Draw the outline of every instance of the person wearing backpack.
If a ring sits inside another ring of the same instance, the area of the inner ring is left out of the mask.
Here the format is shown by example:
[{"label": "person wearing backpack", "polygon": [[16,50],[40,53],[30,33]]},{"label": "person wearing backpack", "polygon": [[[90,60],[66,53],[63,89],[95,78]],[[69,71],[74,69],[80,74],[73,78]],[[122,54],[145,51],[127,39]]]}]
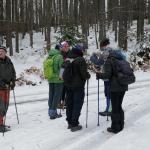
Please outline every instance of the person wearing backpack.
[{"label": "person wearing backpack", "polygon": [[56,49],[51,49],[49,52],[48,60],[52,60],[52,63],[50,67],[48,68],[51,72],[51,73],[48,78],[49,86],[49,94],[48,107],[49,105],[48,113],[50,117],[50,119],[55,119],[60,117],[62,116],[58,115],[57,110],[57,106],[60,100],[62,93],[63,85],[63,81],[59,76],[60,70],[62,65],[64,61],[63,62],[63,58],[60,51]]},{"label": "person wearing backpack", "polygon": [[13,64],[9,57],[5,54],[7,54],[7,50],[6,47],[2,46],[0,46],[0,132],[8,132],[6,131],[10,130],[5,124],[5,119],[4,119],[6,116],[7,111],[9,106],[10,90],[14,89],[15,85],[16,75],[15,69]]},{"label": "person wearing backpack", "polygon": [[124,112],[122,108],[122,104],[125,93],[128,89],[128,84],[120,84],[117,77],[118,67],[121,68],[121,63],[117,63],[121,61],[123,61],[124,63],[125,59],[124,56],[119,53],[115,51],[112,51],[109,55],[109,56],[104,66],[104,72],[97,72],[96,75],[97,79],[109,79],[110,83],[109,89],[110,91],[110,95],[112,107],[111,122],[111,127],[107,128],[107,130],[108,132],[117,133],[123,130],[124,126]]},{"label": "person wearing backpack", "polygon": [[[112,48],[109,47],[110,42],[108,38],[104,38],[100,43],[100,49],[102,53],[93,53],[93,54],[90,58],[91,62],[101,68],[102,72],[103,70],[103,68],[108,56],[110,51],[112,51]],[[109,85],[109,80],[107,79],[103,79],[104,81],[104,92],[106,99],[106,106],[105,111],[99,112],[99,115],[104,116],[110,116],[111,114],[111,102],[110,98]]]},{"label": "person wearing backpack", "polygon": [[[83,50],[77,47],[73,47],[70,53],[69,54],[67,62],[65,68],[63,76],[65,86],[67,87],[66,98],[66,118],[68,125],[68,129],[69,129],[73,132],[77,131],[82,129],[82,127],[79,123],[79,119],[85,95],[84,90],[86,80],[90,78],[90,74],[87,71],[87,65],[85,60],[83,56]],[[66,77],[67,75],[67,79]]]}]

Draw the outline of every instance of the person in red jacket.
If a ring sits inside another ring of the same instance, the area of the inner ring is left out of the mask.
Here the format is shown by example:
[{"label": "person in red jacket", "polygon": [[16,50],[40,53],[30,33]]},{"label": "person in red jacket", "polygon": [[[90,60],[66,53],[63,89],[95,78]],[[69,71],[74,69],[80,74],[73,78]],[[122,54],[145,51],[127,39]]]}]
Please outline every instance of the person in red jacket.
[{"label": "person in red jacket", "polygon": [[8,131],[8,129],[6,125],[5,124],[5,119],[9,104],[9,99],[10,91],[12,88],[13,90],[15,86],[16,74],[13,64],[9,57],[7,56],[6,55],[7,52],[6,47],[2,46],[0,46],[0,132],[4,132]]}]

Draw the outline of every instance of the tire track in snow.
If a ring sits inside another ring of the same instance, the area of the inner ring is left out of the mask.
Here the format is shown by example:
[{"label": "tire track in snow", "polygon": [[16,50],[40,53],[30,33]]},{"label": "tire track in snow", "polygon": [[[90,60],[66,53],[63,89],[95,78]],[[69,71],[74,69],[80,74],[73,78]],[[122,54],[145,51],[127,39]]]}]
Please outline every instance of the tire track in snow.
[{"label": "tire track in snow", "polygon": [[[48,101],[48,97],[46,96],[45,97],[45,93],[46,92],[42,93],[36,94],[38,93],[31,95],[24,95],[23,97],[26,99],[27,96],[29,98],[26,100],[21,100],[18,102],[16,103],[19,104],[34,103],[46,101]],[[133,85],[129,86],[129,91],[131,90],[135,90],[139,88],[141,88],[150,87],[150,79],[145,79],[147,80],[141,80],[134,83]],[[96,97],[97,93],[97,86],[95,85],[96,86],[92,86],[90,87],[89,85],[89,91],[88,95],[89,93],[89,98],[93,96],[94,94]],[[34,96],[37,97],[39,95],[44,95],[44,97],[45,98],[33,98]],[[100,86],[100,94],[103,94],[103,86]],[[10,105],[14,105],[13,98],[14,97],[11,97],[12,101],[11,99]],[[85,88],[85,100],[86,98],[86,86]],[[19,96],[16,96],[16,100],[20,97],[22,96],[17,97]],[[46,93],[46,95],[48,95],[48,93]]]}]

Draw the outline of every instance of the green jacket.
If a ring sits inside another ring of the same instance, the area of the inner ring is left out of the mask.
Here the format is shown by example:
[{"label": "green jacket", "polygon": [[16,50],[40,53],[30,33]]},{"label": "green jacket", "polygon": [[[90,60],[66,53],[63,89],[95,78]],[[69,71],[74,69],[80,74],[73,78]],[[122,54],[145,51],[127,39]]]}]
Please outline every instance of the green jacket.
[{"label": "green jacket", "polygon": [[64,61],[63,58],[63,56],[62,56],[60,51],[55,49],[51,49],[49,52],[49,54],[48,58],[50,58],[54,56],[54,76],[50,81],[49,79],[49,83],[63,83],[63,80],[59,78],[59,75],[61,67]]}]

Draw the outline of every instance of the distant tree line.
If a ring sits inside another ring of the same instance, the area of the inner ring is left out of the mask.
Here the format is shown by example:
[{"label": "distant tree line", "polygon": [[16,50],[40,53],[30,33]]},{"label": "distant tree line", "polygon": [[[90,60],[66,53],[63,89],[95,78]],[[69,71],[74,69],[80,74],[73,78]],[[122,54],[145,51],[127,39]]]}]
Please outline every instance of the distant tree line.
[{"label": "distant tree line", "polygon": [[123,49],[127,50],[127,40],[128,36],[127,31],[133,25],[133,21],[137,21],[137,42],[142,41],[144,34],[144,19],[147,19],[148,24],[150,24],[150,0],[0,0],[0,44],[3,44],[5,38],[6,42],[6,46],[10,48],[9,49],[10,55],[13,55],[13,51],[14,47],[12,45],[12,38],[15,38],[15,51],[19,53],[19,41],[24,37],[27,32],[30,36],[30,46],[33,47],[33,31],[36,32],[41,31],[45,36],[45,41],[47,41],[47,47],[50,47],[51,43],[51,27],[54,27],[56,32],[59,28],[60,32],[67,24],[77,27],[77,28],[81,27],[81,31],[85,38],[85,45],[88,46],[88,42],[89,28],[92,27],[95,31],[95,37],[98,49],[98,41],[105,37],[108,30],[111,29],[115,32],[115,41],[118,41],[118,46],[123,48]]}]

